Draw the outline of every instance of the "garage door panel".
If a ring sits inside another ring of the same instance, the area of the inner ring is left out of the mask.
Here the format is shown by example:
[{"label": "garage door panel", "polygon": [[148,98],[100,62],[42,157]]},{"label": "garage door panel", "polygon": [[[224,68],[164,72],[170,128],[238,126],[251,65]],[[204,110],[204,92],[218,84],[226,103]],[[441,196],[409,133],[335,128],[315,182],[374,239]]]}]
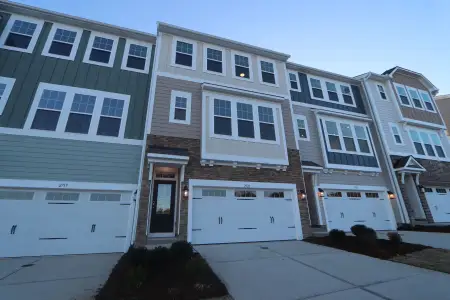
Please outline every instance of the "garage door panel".
[{"label": "garage door panel", "polygon": [[445,187],[426,187],[425,190],[425,195],[430,208],[431,213],[433,217],[434,222],[450,222],[450,189]]}]

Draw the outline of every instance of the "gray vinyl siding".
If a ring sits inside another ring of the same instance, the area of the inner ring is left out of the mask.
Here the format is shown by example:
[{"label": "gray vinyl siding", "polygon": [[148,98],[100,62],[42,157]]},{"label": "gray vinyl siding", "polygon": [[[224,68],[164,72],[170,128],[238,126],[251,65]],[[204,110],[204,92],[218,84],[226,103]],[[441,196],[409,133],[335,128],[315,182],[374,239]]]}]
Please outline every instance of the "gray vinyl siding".
[{"label": "gray vinyl siding", "polygon": [[0,134],[0,178],[36,180],[68,181],[110,183],[122,183],[137,184],[139,172],[142,146],[136,145],[128,145],[70,140],[53,138],[31,137],[25,136]]},{"label": "gray vinyl siding", "polygon": [[[161,76],[157,76],[152,120],[151,133],[156,135],[201,139],[202,129],[201,130],[202,114],[202,89],[200,83],[189,81],[170,78]],[[170,123],[169,120],[170,115],[171,95],[172,91],[179,91],[191,93],[191,119],[189,125],[185,124]]]},{"label": "gray vinyl siding", "polygon": [[[322,150],[320,142],[319,131],[317,128],[317,124],[316,119],[313,113],[310,108],[293,104],[294,119],[296,115],[302,115],[306,117],[308,125],[310,137],[309,141],[298,140],[298,144],[300,153],[302,160],[311,161],[320,165],[324,167],[324,163],[322,154]],[[296,120],[294,123],[296,129]]]},{"label": "gray vinyl siding", "polygon": [[[348,112],[358,113],[362,114],[366,114],[366,109],[362,98],[360,86],[350,85],[352,89],[353,94],[355,98],[356,107],[349,106],[331,102],[329,101],[324,101],[313,99],[311,97],[309,87],[309,83],[306,74],[298,72],[298,77],[300,82],[301,88],[301,92],[291,90],[290,93],[292,101],[305,103],[324,107],[331,108]],[[324,90],[323,93],[327,93]]]},{"label": "gray vinyl siding", "polygon": [[[151,62],[149,75],[120,69],[126,40],[122,37],[119,40],[113,68],[83,63],[82,61],[90,35],[90,31],[84,29],[74,61],[43,56],[42,51],[53,23],[45,22],[32,54],[29,53],[0,49],[0,76],[16,78],[16,80],[8,102],[0,119],[0,127],[23,128],[27,116],[37,88],[40,82],[77,87],[124,94],[131,96],[125,133],[125,138],[134,139],[142,139],[144,134],[152,65],[154,53],[154,45],[152,49]],[[0,14],[3,18],[0,22],[0,32],[2,32],[10,16],[11,15],[1,12]]]}]

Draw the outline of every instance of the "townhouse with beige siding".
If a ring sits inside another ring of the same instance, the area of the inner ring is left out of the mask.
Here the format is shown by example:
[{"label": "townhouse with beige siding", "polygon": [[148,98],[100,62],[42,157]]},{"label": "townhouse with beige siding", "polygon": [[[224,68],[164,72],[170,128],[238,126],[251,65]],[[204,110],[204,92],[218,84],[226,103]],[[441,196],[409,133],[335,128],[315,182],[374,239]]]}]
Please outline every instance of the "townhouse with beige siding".
[{"label": "townhouse with beige siding", "polygon": [[133,199],[138,188],[147,106],[149,99],[153,51],[156,39],[153,35],[10,2],[1,1],[0,6],[0,250],[0,257],[116,252],[126,251],[131,243],[135,208]]},{"label": "townhouse with beige siding", "polygon": [[391,157],[391,165],[395,174],[397,188],[406,223],[443,223],[450,222],[450,147],[448,139],[445,134],[446,126],[439,109],[433,97],[439,91],[424,75],[401,67],[394,67],[381,74],[369,73],[358,76],[364,83],[369,95],[371,106],[374,110],[375,118],[381,131],[382,142]]}]

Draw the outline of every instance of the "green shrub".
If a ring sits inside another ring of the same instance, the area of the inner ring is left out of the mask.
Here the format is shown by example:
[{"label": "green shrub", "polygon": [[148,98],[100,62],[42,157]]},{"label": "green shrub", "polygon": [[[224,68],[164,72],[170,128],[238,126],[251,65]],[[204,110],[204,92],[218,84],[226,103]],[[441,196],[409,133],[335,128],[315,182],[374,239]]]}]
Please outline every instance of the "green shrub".
[{"label": "green shrub", "polygon": [[159,271],[165,268],[169,264],[171,259],[171,255],[169,249],[165,247],[157,247],[153,249],[148,251],[148,255],[146,259],[146,261],[150,271],[155,270],[155,271]]},{"label": "green shrub", "polygon": [[336,229],[334,229],[329,232],[329,236],[333,243],[340,243],[344,241],[346,237],[346,233],[344,231]]},{"label": "green shrub", "polygon": [[373,245],[375,245],[377,241],[377,235],[375,230],[364,225],[355,225],[351,227],[351,229],[352,233],[356,236],[358,240],[366,244]]},{"label": "green shrub", "polygon": [[185,262],[191,259],[194,253],[193,248],[191,244],[185,241],[177,241],[171,245],[170,250],[172,257],[176,260]]},{"label": "green shrub", "polygon": [[387,235],[389,239],[389,241],[393,244],[398,246],[399,245],[402,243],[402,239],[399,233],[397,232],[389,232]]},{"label": "green shrub", "polygon": [[359,225],[355,225],[351,227],[351,232],[356,236],[360,236],[364,234],[368,228],[367,226],[358,224]]}]

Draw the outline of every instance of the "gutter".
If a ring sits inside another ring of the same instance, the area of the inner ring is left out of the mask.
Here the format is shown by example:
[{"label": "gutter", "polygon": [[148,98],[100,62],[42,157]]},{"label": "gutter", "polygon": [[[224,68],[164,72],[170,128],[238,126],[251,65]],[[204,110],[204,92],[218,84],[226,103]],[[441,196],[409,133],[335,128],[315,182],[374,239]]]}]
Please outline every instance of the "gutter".
[{"label": "gutter", "polygon": [[361,78],[363,85],[362,87],[369,104],[369,108],[374,119],[376,131],[381,140],[382,152],[386,160],[387,168],[390,176],[391,183],[393,184],[395,192],[397,196],[398,201],[401,215],[402,219],[405,223],[411,223],[406,208],[402,195],[401,190],[396,177],[389,154],[386,149],[389,149],[382,130],[379,128],[382,128],[380,119],[368,91],[367,79],[370,77],[371,73],[368,73],[368,75]]}]

